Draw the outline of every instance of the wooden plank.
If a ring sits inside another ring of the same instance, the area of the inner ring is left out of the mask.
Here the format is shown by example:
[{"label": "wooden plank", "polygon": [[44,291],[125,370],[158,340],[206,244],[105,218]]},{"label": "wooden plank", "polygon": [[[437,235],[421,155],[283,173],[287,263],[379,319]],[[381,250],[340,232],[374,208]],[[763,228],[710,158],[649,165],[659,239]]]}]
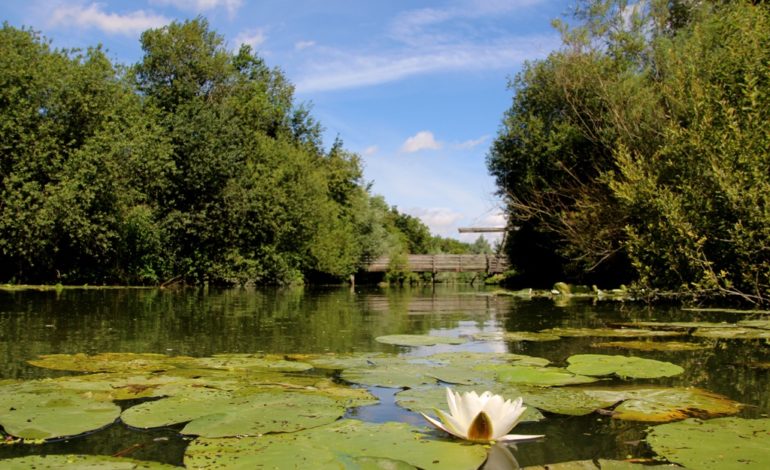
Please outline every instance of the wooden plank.
[{"label": "wooden plank", "polygon": [[[499,273],[507,270],[508,264],[505,258],[488,255],[464,255],[442,254],[440,255],[410,255],[406,258],[408,269],[413,272],[430,272],[434,273],[447,272],[482,272]],[[390,257],[381,257],[369,263],[365,270],[372,272],[387,272],[390,262]]]}]

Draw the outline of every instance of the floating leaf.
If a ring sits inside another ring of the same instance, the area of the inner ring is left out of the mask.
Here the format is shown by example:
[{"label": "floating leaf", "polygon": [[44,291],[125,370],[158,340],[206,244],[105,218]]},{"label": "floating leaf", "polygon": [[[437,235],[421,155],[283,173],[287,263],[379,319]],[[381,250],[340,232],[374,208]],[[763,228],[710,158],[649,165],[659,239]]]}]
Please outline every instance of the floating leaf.
[{"label": "floating leaf", "polygon": [[705,328],[697,329],[692,335],[696,337],[700,337],[716,339],[770,339],[770,331],[766,330],[750,328],[734,327],[736,328]]},{"label": "floating leaf", "polygon": [[240,435],[255,435],[273,432],[290,432],[330,423],[343,415],[345,408],[338,402],[328,397],[305,393],[279,392],[259,392],[244,396],[236,396],[220,391],[202,392],[198,395],[188,395],[168,398],[138,405],[125,410],[121,416],[124,422],[130,426],[142,428],[151,428],[189,421],[181,433],[211,437],[220,437]]},{"label": "floating leaf", "polygon": [[[409,410],[434,415],[436,409],[447,410],[447,401],[446,388],[442,387],[425,387],[406,390],[396,394],[396,404]],[[479,394],[488,391],[503,396],[504,398],[513,400],[521,396],[514,388],[497,385],[487,388],[481,389],[471,386],[453,386],[452,390],[460,393],[475,391]],[[533,422],[543,420],[544,416],[533,406],[528,406],[523,415],[522,421],[529,421]]]},{"label": "floating leaf", "polygon": [[425,357],[431,361],[451,366],[468,367],[473,367],[490,365],[495,364],[507,364],[545,366],[551,362],[548,359],[532,356],[509,353],[495,353],[477,352],[459,351],[455,352],[438,353]]},{"label": "floating leaf", "polygon": [[622,378],[654,378],[675,376],[685,372],[683,368],[672,363],[636,357],[631,357],[616,355],[580,354],[571,356],[566,360],[570,364],[566,369],[572,373],[593,376],[605,376],[615,374]]},{"label": "floating leaf", "polygon": [[654,451],[670,461],[695,469],[717,469],[722,470],[770,467],[770,419],[747,419],[732,417],[704,421],[693,419],[653,427],[646,439]]},{"label": "floating leaf", "polygon": [[611,341],[607,342],[592,343],[590,347],[599,348],[612,348],[631,349],[645,351],[691,351],[711,348],[711,346],[698,343],[670,341],[661,342],[657,341]]},{"label": "floating leaf", "polygon": [[75,354],[61,354],[41,355],[38,359],[27,361],[34,366],[57,370],[63,370],[85,372],[142,372],[163,371],[192,364],[195,359],[187,356],[170,357],[162,354],[142,353],[104,353],[93,355],[79,353]]},{"label": "floating leaf", "polygon": [[673,331],[666,331],[652,330],[633,328],[618,328],[614,329],[606,328],[553,328],[551,329],[541,330],[541,333],[553,334],[562,337],[632,337],[636,338],[647,337],[659,337],[678,336],[684,334],[683,332]]},{"label": "floating leaf", "polygon": [[44,389],[32,390],[30,385],[23,383],[0,386],[0,423],[9,435],[26,439],[46,439],[72,436],[96,430],[112,424],[120,414],[120,408],[111,402],[97,401],[80,392],[58,388],[54,390]]},{"label": "floating leaf", "polygon": [[243,370],[264,369],[278,371],[304,371],[314,368],[311,364],[299,361],[286,360],[285,356],[279,355],[228,354],[219,354],[212,357],[195,358],[194,362],[197,367],[231,370]]},{"label": "floating leaf", "polygon": [[52,455],[30,456],[2,460],[2,466],[4,470],[57,470],[65,468],[69,470],[168,470],[180,469],[180,467],[157,462],[138,460],[100,455],[68,455]]},{"label": "floating leaf", "polygon": [[593,413],[598,409],[609,407],[615,404],[619,401],[616,397],[608,397],[596,396],[586,393],[581,388],[565,387],[554,387],[550,388],[534,387],[521,387],[521,393],[526,403],[543,411],[559,414],[574,416],[581,416]]},{"label": "floating leaf", "polygon": [[545,387],[552,386],[558,386],[576,384],[583,384],[595,382],[596,378],[575,374],[563,368],[512,365],[510,366],[490,366],[489,369],[494,371],[497,379],[502,382],[512,384],[532,385]]},{"label": "floating leaf", "polygon": [[560,340],[561,337],[553,334],[538,332],[516,331],[518,332],[485,332],[473,334],[472,336],[474,340],[485,341],[500,341],[523,342],[539,342]]},{"label": "floating leaf", "polygon": [[743,327],[763,329],[770,330],[770,319],[759,319],[755,320],[743,320],[738,322],[738,325]]},{"label": "floating leaf", "polygon": [[437,379],[425,374],[429,368],[426,364],[412,363],[402,358],[395,357],[381,359],[364,367],[356,367],[343,370],[339,377],[349,382],[366,385],[396,388],[415,387],[427,384],[435,384]]},{"label": "floating leaf", "polygon": [[430,346],[440,344],[445,344],[456,345],[465,343],[466,339],[439,336],[421,335],[400,334],[398,335],[390,335],[380,336],[374,339],[380,343],[404,346]]},{"label": "floating leaf", "polygon": [[599,459],[597,462],[590,460],[563,462],[541,466],[533,466],[523,467],[522,470],[638,470],[668,468],[680,468],[673,465],[668,465],[664,464],[658,465],[650,465],[614,460]]},{"label": "floating leaf", "polygon": [[353,354],[318,354],[314,355],[308,354],[295,354],[288,356],[310,364],[317,368],[324,369],[340,370],[349,368],[370,366],[383,359],[388,358],[394,358],[394,355],[373,353],[355,353]]},{"label": "floating leaf", "polygon": [[721,322],[666,322],[644,321],[639,321],[641,322],[621,323],[620,325],[631,328],[650,328],[658,330],[661,329],[665,330],[670,329],[684,329],[682,330],[701,328],[728,328],[737,326],[733,323]]},{"label": "floating leaf", "polygon": [[[408,424],[392,422],[381,424],[376,424],[347,419],[321,427],[295,433],[269,435],[236,439],[196,439],[187,447],[184,462],[188,468],[205,468],[213,462],[224,468],[311,468],[321,470],[353,467],[342,464],[352,461],[376,464],[392,461],[402,462],[423,469],[477,469],[485,460],[487,452],[484,446],[467,444],[435,438]],[[368,468],[389,468],[375,466]]]},{"label": "floating leaf", "polygon": [[583,392],[596,399],[612,402],[623,402],[614,409],[613,418],[632,421],[663,422],[679,420],[691,417],[705,418],[737,414],[741,408],[740,404],[721,395],[695,388],[637,387],[626,387],[612,389],[584,389]]}]

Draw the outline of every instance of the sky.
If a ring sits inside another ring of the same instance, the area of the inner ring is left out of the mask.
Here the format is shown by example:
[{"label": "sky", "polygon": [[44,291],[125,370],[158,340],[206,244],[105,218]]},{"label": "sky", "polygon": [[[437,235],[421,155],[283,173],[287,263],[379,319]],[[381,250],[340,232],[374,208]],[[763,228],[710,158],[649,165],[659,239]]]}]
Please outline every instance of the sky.
[{"label": "sky", "polygon": [[[365,180],[372,183],[372,193],[383,195],[389,204],[426,222],[433,233],[472,242],[479,234],[458,234],[459,226],[504,226],[505,220],[493,178],[487,172],[486,157],[514,94],[507,86],[526,61],[541,59],[560,46],[559,34],[550,26],[553,19],[563,17],[574,3],[569,0],[198,0],[0,0],[0,17],[14,27],[29,27],[44,34],[56,48],[82,48],[102,44],[115,63],[132,64],[142,59],[139,37],[144,30],[203,15],[212,29],[225,38],[228,48],[236,50],[246,42],[272,67],[279,67],[295,86],[295,100],[311,106],[313,116],[323,125],[326,148],[339,136],[345,148],[362,156]],[[496,235],[485,235],[493,242]]]}]

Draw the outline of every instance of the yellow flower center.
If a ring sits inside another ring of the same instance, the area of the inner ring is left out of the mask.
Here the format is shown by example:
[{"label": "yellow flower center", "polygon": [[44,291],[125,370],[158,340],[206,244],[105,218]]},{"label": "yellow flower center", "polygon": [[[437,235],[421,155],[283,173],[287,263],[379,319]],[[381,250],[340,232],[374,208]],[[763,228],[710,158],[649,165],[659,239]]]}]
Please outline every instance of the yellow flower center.
[{"label": "yellow flower center", "polygon": [[468,430],[468,439],[474,441],[489,441],[492,436],[492,423],[488,415],[482,410],[474,419]]}]

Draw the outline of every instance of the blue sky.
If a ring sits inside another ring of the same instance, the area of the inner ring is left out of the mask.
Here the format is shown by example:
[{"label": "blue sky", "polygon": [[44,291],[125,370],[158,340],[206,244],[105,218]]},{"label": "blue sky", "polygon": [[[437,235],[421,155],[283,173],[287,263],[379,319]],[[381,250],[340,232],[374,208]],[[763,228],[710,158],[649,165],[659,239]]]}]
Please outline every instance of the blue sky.
[{"label": "blue sky", "polygon": [[348,149],[362,155],[366,179],[373,182],[373,193],[381,194],[401,211],[420,217],[437,234],[472,241],[477,235],[458,235],[457,227],[500,225],[504,223],[492,178],[487,173],[485,157],[513,95],[506,84],[521,68],[524,61],[543,58],[560,44],[559,37],[549,23],[568,12],[573,3],[568,0],[458,0],[454,1],[388,0],[106,0],[95,2],[84,0],[0,0],[2,19],[17,27],[26,26],[42,32],[57,47],[85,47],[102,43],[116,62],[130,64],[142,58],[138,39],[141,31],[202,14],[234,50],[242,43],[250,43],[269,65],[281,68],[296,87],[296,100],[312,104],[313,114],[324,126],[327,147],[338,135]]}]

